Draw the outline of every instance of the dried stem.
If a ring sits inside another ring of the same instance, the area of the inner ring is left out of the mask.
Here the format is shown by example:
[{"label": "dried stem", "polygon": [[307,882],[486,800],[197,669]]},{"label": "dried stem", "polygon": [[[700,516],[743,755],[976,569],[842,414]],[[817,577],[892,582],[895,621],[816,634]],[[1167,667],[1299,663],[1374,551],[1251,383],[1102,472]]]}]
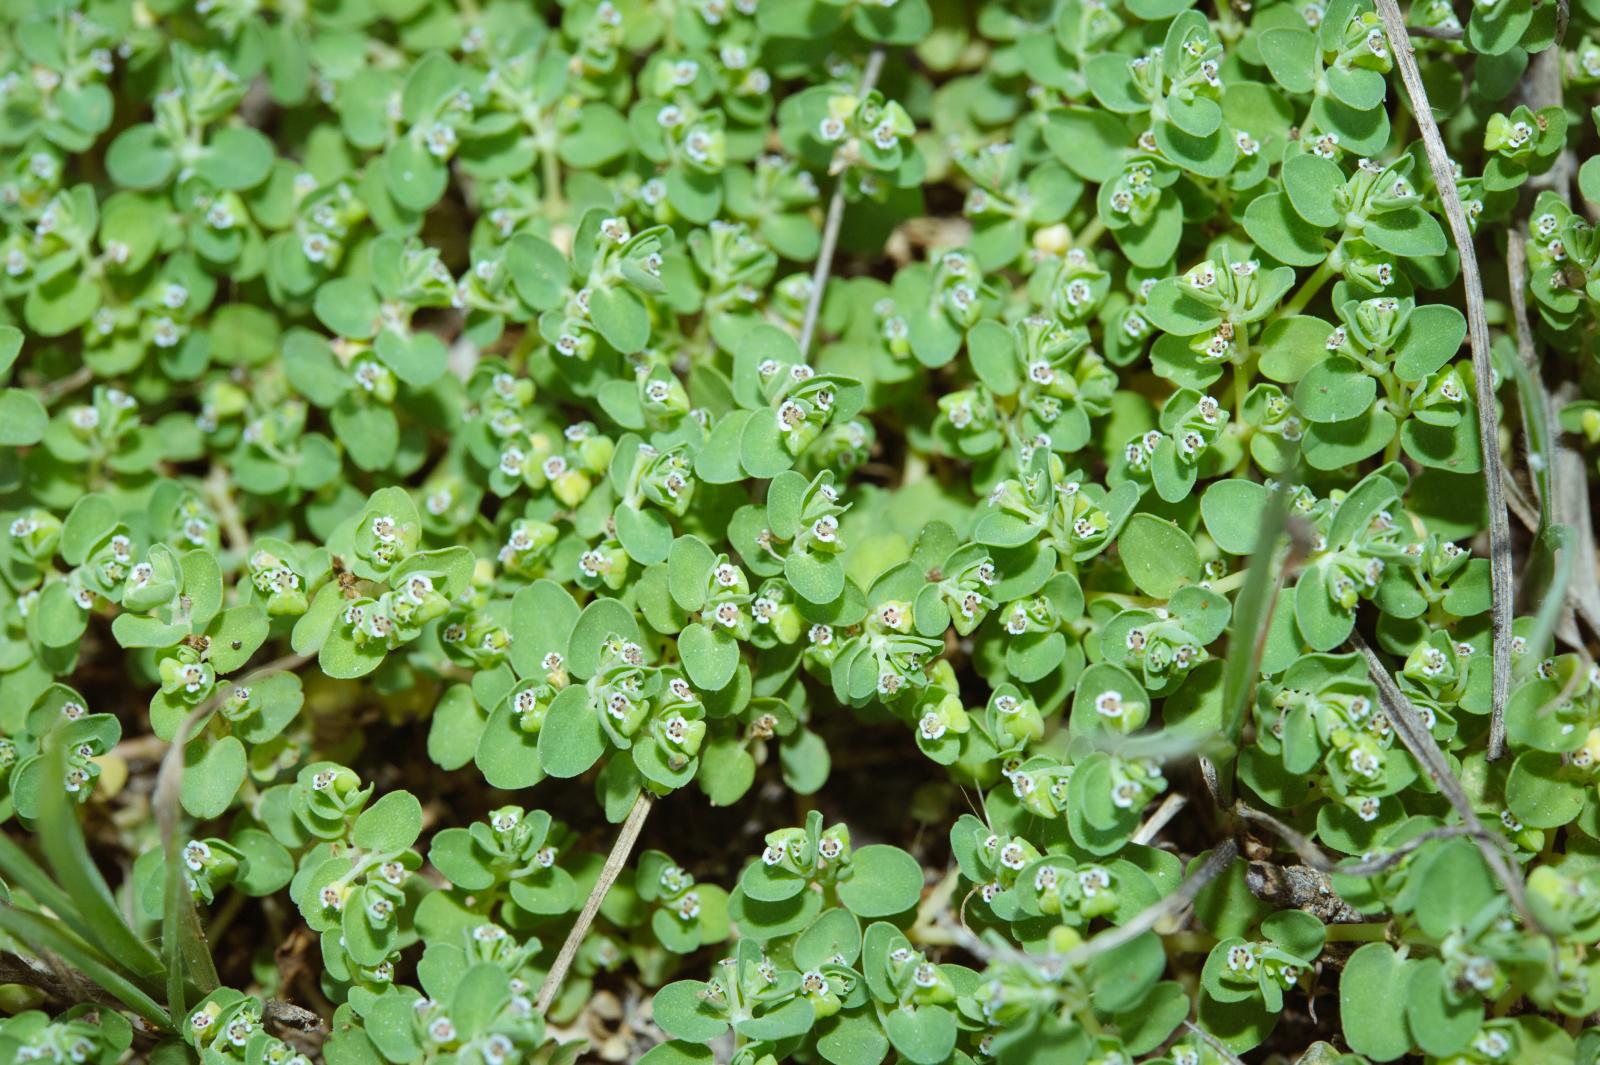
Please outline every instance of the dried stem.
[{"label": "dried stem", "polygon": [[72,373],[39,386],[36,391],[36,395],[45,406],[49,406],[57,399],[91,383],[95,379],[93,370],[86,365],[80,367]]},{"label": "dried stem", "polygon": [[[1600,634],[1600,571],[1597,567],[1594,546],[1596,542],[1590,506],[1587,461],[1581,453],[1564,442],[1559,432],[1552,432],[1551,501],[1555,522],[1572,529],[1570,556],[1573,565],[1567,592],[1578,614],[1596,634]],[[1552,410],[1575,396],[1577,388],[1573,382],[1559,387],[1551,399]]]},{"label": "dried stem", "polygon": [[1492,666],[1491,720],[1488,758],[1498,760],[1505,752],[1504,711],[1510,687],[1513,580],[1512,576],[1509,519],[1503,490],[1489,333],[1481,278],[1472,235],[1455,182],[1455,171],[1436,122],[1419,72],[1406,25],[1395,0],[1376,0],[1387,29],[1393,54],[1424,144],[1441,204],[1447,217],[1458,252],[1467,312],[1477,406],[1479,436],[1489,518],[1492,606],[1491,622]]},{"label": "dried stem", "polygon": [[1098,956],[1123,945],[1150,930],[1164,918],[1177,914],[1190,905],[1204,887],[1224,872],[1238,856],[1239,848],[1235,840],[1229,839],[1219,844],[1196,870],[1183,881],[1176,890],[1147,907],[1128,922],[1105,931],[1070,951],[1052,958],[1068,969],[1082,966]]},{"label": "dried stem", "polygon": [[1520,871],[1507,863],[1504,853],[1487,841],[1489,836],[1460,783],[1452,773],[1441,751],[1413,705],[1399,688],[1383,663],[1359,634],[1354,632],[1351,639],[1354,646],[1366,659],[1370,674],[1378,689],[1382,706],[1401,741],[1421,765],[1462,819],[1489,868],[1505,889],[1514,906],[1529,928],[1546,931],[1529,908]]},{"label": "dried stem", "polygon": [[1236,804],[1234,812],[1242,819],[1263,825],[1286,842],[1306,866],[1322,873],[1361,877],[1374,875],[1392,867],[1428,843],[1443,839],[1469,837],[1501,847],[1505,845],[1504,839],[1496,833],[1476,830],[1468,826],[1448,826],[1421,833],[1385,853],[1357,861],[1349,859],[1338,861],[1331,859],[1309,838],[1270,814],[1252,808],[1241,802]]},{"label": "dried stem", "polygon": [[1174,791],[1166,797],[1160,805],[1136,831],[1131,838],[1132,843],[1148,845],[1160,832],[1187,804],[1187,797]]},{"label": "dried stem", "polygon": [[592,890],[539,991],[536,1008],[542,1013],[547,1010],[560,988],[562,981],[610,888],[626,864],[654,801],[654,797],[647,791],[641,791],[621,829]]},{"label": "dried stem", "polygon": [[[8,952],[0,952],[0,984],[15,984],[35,988],[62,1006],[74,1006],[89,1002],[99,1003],[120,1011],[128,1008],[113,996],[96,986],[91,979],[52,956],[38,960]],[[264,1001],[263,1019],[270,1029],[292,1036],[300,1043],[318,1043],[325,1032],[321,1019],[316,1014],[283,1000],[274,998]]]},{"label": "dried stem", "polygon": [[[813,274],[810,294],[802,325],[799,346],[802,358],[807,356],[813,339],[845,211],[845,184],[847,173],[841,173],[836,181],[826,218],[819,251]],[[869,56],[858,92],[863,97],[874,88],[884,63],[886,53],[881,49],[876,49]]]}]

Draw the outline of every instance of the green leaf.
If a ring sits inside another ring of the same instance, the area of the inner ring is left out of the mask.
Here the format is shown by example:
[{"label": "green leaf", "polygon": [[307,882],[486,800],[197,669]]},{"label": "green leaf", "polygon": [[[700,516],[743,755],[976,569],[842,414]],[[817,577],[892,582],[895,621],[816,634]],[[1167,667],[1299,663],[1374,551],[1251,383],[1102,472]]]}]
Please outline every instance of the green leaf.
[{"label": "green leaf", "polygon": [[663,512],[652,507],[638,507],[622,504],[612,513],[618,539],[631,559],[643,565],[650,565],[667,560],[673,541],[673,528]]},{"label": "green leaf", "polygon": [[634,613],[616,599],[598,598],[586,606],[573,627],[567,646],[566,667],[576,678],[585,679],[593,675],[598,668],[602,649],[606,642],[613,637],[639,644],[642,638]]},{"label": "green leaf", "polygon": [[564,297],[570,281],[570,271],[567,260],[552,244],[524,231],[515,236],[507,247],[506,259],[517,294],[532,308],[540,312],[556,309]]},{"label": "green leaf", "polygon": [[357,818],[351,838],[355,845],[367,850],[385,853],[402,851],[412,846],[420,834],[422,826],[422,812],[420,802],[410,792],[401,790],[388,793],[367,809]]},{"label": "green leaf", "polygon": [[1201,498],[1201,515],[1207,532],[1220,549],[1234,555],[1248,555],[1255,548],[1264,513],[1268,504],[1269,494],[1265,486],[1255,482],[1237,479],[1217,481],[1209,486]]},{"label": "green leaf", "polygon": [[731,681],[740,659],[738,641],[726,630],[715,630],[702,623],[695,623],[686,627],[678,636],[678,651],[689,679],[696,688],[706,692],[720,691]]},{"label": "green leaf", "polygon": [[705,1043],[718,1037],[728,1029],[728,1023],[717,1014],[707,997],[705,983],[694,980],[681,980],[667,985],[655,993],[652,1005],[653,1019],[669,1036],[697,1043]]},{"label": "green leaf", "polygon": [[674,1040],[656,1045],[638,1059],[638,1065],[712,1065],[714,1055],[711,1047],[700,1043]]},{"label": "green leaf", "polygon": [[1394,364],[1395,372],[1406,381],[1419,381],[1438,370],[1460,351],[1466,338],[1467,324],[1465,317],[1459,310],[1447,304],[1429,304],[1414,308],[1396,342],[1398,354]]},{"label": "green leaf", "polygon": [[1445,1058],[1465,1049],[1473,1036],[1479,1032],[1484,1020],[1484,1006],[1480,997],[1471,994],[1458,996],[1450,986],[1440,958],[1430,957],[1414,961],[1406,992],[1406,1014],[1410,1029],[1418,1045],[1428,1054]]},{"label": "green leaf", "polygon": [[958,1029],[954,1016],[948,1011],[937,1006],[922,1006],[914,1010],[902,1007],[888,1011],[884,1018],[884,1029],[895,1049],[904,1059],[917,1065],[939,1065],[948,1059],[954,1047]]},{"label": "green leaf", "polygon": [[1331,355],[1310,369],[1299,381],[1294,392],[1295,407],[1310,421],[1320,423],[1343,422],[1357,417],[1370,408],[1376,396],[1377,382],[1366,374],[1354,361],[1339,355]]},{"label": "green leaf", "polygon": [[163,186],[176,168],[177,157],[161,132],[153,124],[138,124],[126,129],[113,140],[107,151],[105,162],[108,174],[118,185],[132,189],[151,189]]},{"label": "green leaf", "polygon": [[850,859],[850,878],[839,883],[838,890],[840,902],[858,917],[870,919],[896,916],[914,907],[920,899],[923,885],[923,873],[920,864],[906,852],[896,847],[884,845],[870,845],[855,850]]},{"label": "green leaf", "polygon": [[590,316],[596,328],[609,344],[623,354],[633,354],[643,349],[650,336],[649,316],[640,297],[620,284],[614,283],[592,287],[590,291]]},{"label": "green leaf", "polygon": [[667,559],[667,576],[670,595],[677,606],[687,612],[696,612],[704,608],[709,580],[716,565],[716,556],[703,540],[692,536],[680,537],[672,543]]},{"label": "green leaf", "polygon": [[1344,220],[1336,204],[1336,194],[1344,189],[1345,177],[1335,163],[1311,154],[1297,154],[1289,157],[1283,165],[1282,174],[1284,189],[1295,212],[1312,227],[1326,229],[1340,224]]},{"label": "green leaf", "polygon": [[1270,28],[1261,34],[1258,45],[1260,54],[1273,78],[1280,85],[1296,94],[1310,93],[1314,89],[1317,73],[1321,64],[1314,35],[1302,28]]},{"label": "green leaf", "polygon": [[562,690],[552,703],[540,732],[538,742],[539,759],[546,773],[554,777],[573,777],[582,774],[594,765],[607,748],[597,711],[591,704],[587,689],[579,684]]},{"label": "green leaf", "polygon": [[[77,911],[94,934],[93,940],[138,978],[160,977],[165,970],[161,960],[126,924],[110,890],[88,850],[74,804],[69,803],[64,787],[45,787],[39,799],[39,831],[36,838],[56,880],[69,895]],[[56,732],[45,744],[43,754],[45,779],[53,781],[65,780],[66,768],[64,742]],[[9,911],[9,907],[0,905],[0,912]]]},{"label": "green leaf", "polygon": [[1260,371],[1269,379],[1283,383],[1294,383],[1326,357],[1326,342],[1333,329],[1328,323],[1316,317],[1296,315],[1274,320],[1266,326],[1260,339]]},{"label": "green leaf", "polygon": [[1505,786],[1507,807],[1518,820],[1531,828],[1554,828],[1568,823],[1576,818],[1583,807],[1586,789],[1566,765],[1561,754],[1542,751],[1524,751],[1513,764]]},{"label": "green leaf", "polygon": [[1377,1062],[1394,1061],[1411,1049],[1412,1041],[1406,1018],[1407,991],[1411,975],[1405,960],[1385,943],[1367,943],[1351,955],[1339,980],[1339,997],[1342,1028],[1346,1041],[1353,1050]]},{"label": "green leaf", "polygon": [[38,443],[43,437],[48,421],[48,415],[43,405],[34,394],[17,388],[6,388],[0,391],[0,447],[22,447]]},{"label": "green leaf", "polygon": [[184,810],[197,819],[207,820],[219,817],[229,808],[246,776],[246,752],[243,744],[234,736],[225,736],[211,742],[199,741],[190,744],[185,751],[185,770],[181,787],[181,799]]},{"label": "green leaf", "polygon": [[797,594],[810,603],[824,605],[835,601],[844,591],[845,574],[842,565],[832,556],[794,550],[785,560],[784,575]]},{"label": "green leaf", "polygon": [[255,187],[266,179],[275,158],[274,142],[258,130],[247,126],[229,126],[214,132],[195,164],[196,171],[211,184],[225,190],[243,190]]},{"label": "green leaf", "polygon": [[317,318],[328,328],[341,336],[353,339],[369,339],[377,333],[381,310],[376,294],[366,282],[353,278],[337,278],[324,284],[317,290],[314,307]]},{"label": "green leaf", "polygon": [[1264,253],[1288,266],[1309,267],[1320,265],[1326,258],[1329,249],[1322,228],[1305,221],[1294,210],[1288,197],[1279,193],[1269,193],[1251,201],[1244,214],[1243,223],[1245,231]]},{"label": "green leaf", "polygon": [[1168,599],[1178,588],[1198,580],[1200,573],[1200,559],[1193,540],[1174,523],[1147,513],[1136,513],[1128,521],[1118,539],[1118,550],[1131,580],[1145,594],[1158,599]]},{"label": "green leaf", "polygon": [[1442,255],[1447,251],[1448,247],[1443,229],[1438,221],[1419,206],[1402,210],[1383,213],[1369,219],[1363,232],[1367,240],[1380,249],[1405,258],[1425,258]]},{"label": "green leaf", "polygon": [[443,341],[434,334],[427,332],[401,333],[392,328],[386,328],[378,333],[375,349],[379,357],[401,381],[418,388],[425,387],[436,381],[445,372],[448,354]]}]

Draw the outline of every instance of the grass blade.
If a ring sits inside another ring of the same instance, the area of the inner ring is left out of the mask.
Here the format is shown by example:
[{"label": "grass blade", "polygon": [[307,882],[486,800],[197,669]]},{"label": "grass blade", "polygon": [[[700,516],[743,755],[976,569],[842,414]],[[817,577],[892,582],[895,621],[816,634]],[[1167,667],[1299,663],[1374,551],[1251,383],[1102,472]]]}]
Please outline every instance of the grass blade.
[{"label": "grass blade", "polygon": [[72,900],[26,852],[21,846],[4,833],[0,833],[0,872],[13,886],[22,888],[38,905],[50,910],[69,927],[82,936],[91,934]]},{"label": "grass blade", "polygon": [[159,979],[165,973],[161,960],[126,923],[105,881],[89,853],[75,809],[61,785],[65,775],[65,754],[59,733],[46,738],[44,776],[48,784],[41,789],[38,839],[55,877],[73,901],[86,927],[86,938],[104,948],[109,955],[137,977]]},{"label": "grass blade", "polygon": [[1248,700],[1264,647],[1265,629],[1271,618],[1271,611],[1281,589],[1286,570],[1281,568],[1275,578],[1273,571],[1280,537],[1286,526],[1294,490],[1293,472],[1299,461],[1299,448],[1290,449],[1283,476],[1276,488],[1269,488],[1268,503],[1249,559],[1245,582],[1236,596],[1228,638],[1228,650],[1224,665],[1222,706],[1224,733],[1228,741],[1236,744],[1248,712]]},{"label": "grass blade", "polygon": [[175,1017],[188,1013],[187,990],[191,984],[201,997],[218,987],[219,980],[192,895],[183,874],[180,835],[182,825],[181,790],[187,739],[193,730],[214,708],[209,702],[195,708],[185,720],[163,758],[158,775],[154,803],[161,832],[165,869],[163,896],[162,952],[167,970],[167,1004]]},{"label": "grass blade", "polygon": [[136,1013],[163,1029],[172,1029],[171,1018],[164,1009],[131,981],[108,964],[106,960],[69,933],[61,924],[43,915],[26,912],[8,903],[0,903],[0,929],[26,943],[36,951],[56,955],[79,971],[92,982]]}]

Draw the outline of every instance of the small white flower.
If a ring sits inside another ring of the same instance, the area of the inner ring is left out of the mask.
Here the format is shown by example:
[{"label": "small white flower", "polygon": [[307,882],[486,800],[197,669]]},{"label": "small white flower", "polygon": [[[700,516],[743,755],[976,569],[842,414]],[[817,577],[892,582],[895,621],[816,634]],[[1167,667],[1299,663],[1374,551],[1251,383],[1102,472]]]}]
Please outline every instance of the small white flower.
[{"label": "small white flower", "polygon": [[152,330],[152,340],[158,347],[170,348],[176,345],[181,337],[176,325],[170,317],[162,316],[155,320]]}]

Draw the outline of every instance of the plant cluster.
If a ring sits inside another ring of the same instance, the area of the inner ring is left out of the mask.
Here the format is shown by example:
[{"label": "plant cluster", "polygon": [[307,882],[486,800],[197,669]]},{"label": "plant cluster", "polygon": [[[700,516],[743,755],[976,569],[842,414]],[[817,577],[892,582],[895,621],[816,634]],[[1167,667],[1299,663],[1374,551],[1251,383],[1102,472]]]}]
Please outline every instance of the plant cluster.
[{"label": "plant cluster", "polygon": [[[1600,444],[1600,160],[1594,159],[1600,4],[1542,0],[1263,0],[490,0],[486,1],[16,0],[0,18],[0,822],[0,1060],[177,1065],[570,1065],[597,1004],[616,989],[651,1006],[607,1057],[658,1065],[1203,1065],[1241,1060],[1509,1065],[1600,1061],[1600,676],[1600,606],[1583,449]],[[920,785],[857,811],[834,797],[882,752]],[[728,806],[751,815],[728,837],[703,819]]]}]

